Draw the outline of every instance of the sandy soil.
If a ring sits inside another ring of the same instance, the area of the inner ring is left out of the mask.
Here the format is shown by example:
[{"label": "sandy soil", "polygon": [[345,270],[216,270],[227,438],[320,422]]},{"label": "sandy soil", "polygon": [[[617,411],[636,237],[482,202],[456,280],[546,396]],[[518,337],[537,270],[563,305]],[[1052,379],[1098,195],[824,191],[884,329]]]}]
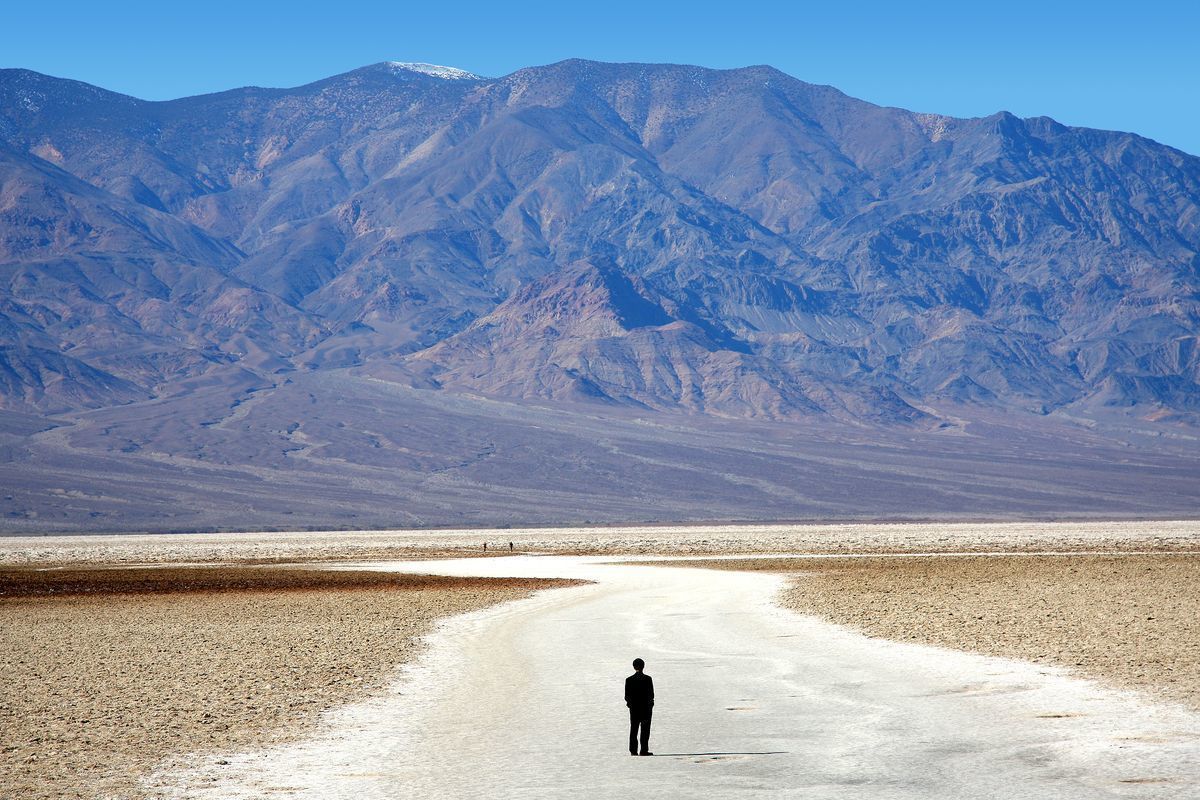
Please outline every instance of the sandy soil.
[{"label": "sandy soil", "polygon": [[815,614],[879,637],[918,642],[1072,668],[1113,685],[1137,689],[1200,709],[1200,555],[1182,553],[1119,556],[1079,554],[1052,556],[1001,556],[781,559],[696,562],[712,567],[794,572],[802,570],[781,601],[799,612]]},{"label": "sandy soil", "polygon": [[430,630],[439,618],[515,598],[555,582],[524,580],[479,580],[368,573],[240,568],[236,569],[154,569],[54,572],[8,571],[0,574],[0,649],[5,667],[0,695],[0,798],[136,797],[138,778],[169,754],[205,751],[218,760],[221,752],[292,738],[311,728],[322,710],[365,695],[385,685],[420,646],[415,638]]}]

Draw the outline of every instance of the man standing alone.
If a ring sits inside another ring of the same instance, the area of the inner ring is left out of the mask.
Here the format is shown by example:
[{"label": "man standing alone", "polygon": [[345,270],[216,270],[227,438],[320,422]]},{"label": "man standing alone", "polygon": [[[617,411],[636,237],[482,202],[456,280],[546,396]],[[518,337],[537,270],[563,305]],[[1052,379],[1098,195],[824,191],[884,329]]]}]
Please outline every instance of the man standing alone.
[{"label": "man standing alone", "polygon": [[[625,680],[625,701],[630,713],[629,751],[631,755],[650,756],[654,754],[649,751],[649,739],[654,698],[653,678],[643,673],[644,662],[640,657],[631,663],[636,672]],[[639,742],[639,728],[640,730],[640,753],[638,748]]]}]

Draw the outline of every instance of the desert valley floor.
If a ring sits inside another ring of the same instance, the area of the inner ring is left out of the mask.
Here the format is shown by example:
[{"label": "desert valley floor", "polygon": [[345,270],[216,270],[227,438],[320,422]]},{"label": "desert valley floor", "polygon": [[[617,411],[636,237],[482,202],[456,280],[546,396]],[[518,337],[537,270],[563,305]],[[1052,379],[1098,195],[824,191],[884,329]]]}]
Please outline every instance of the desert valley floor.
[{"label": "desert valley floor", "polygon": [[[607,798],[643,791],[681,796],[913,798],[994,797],[1184,797],[1200,793],[1200,641],[1193,588],[1200,573],[1200,523],[1189,522],[1058,523],[687,527],[0,538],[0,648],[24,681],[7,681],[0,699],[2,794],[25,797],[386,797],[561,796],[567,789]],[[651,760],[628,758],[620,684],[634,655],[644,657],[658,686]]]}]

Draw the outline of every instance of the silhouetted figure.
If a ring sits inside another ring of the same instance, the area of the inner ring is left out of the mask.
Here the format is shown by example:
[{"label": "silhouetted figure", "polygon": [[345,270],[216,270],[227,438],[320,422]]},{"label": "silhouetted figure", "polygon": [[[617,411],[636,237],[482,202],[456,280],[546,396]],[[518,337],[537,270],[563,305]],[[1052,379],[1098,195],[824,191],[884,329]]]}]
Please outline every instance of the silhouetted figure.
[{"label": "silhouetted figure", "polygon": [[514,548],[514,545],[512,541],[511,542],[510,540],[509,545],[510,552],[513,552]]},{"label": "silhouetted figure", "polygon": [[487,548],[487,544],[485,541],[482,548],[484,553],[485,552],[486,554]]},{"label": "silhouetted figure", "polygon": [[650,756],[654,754],[649,751],[649,741],[652,713],[654,702],[654,690],[652,678],[643,673],[644,661],[638,657],[632,664],[636,672],[625,680],[625,701],[630,713],[629,751],[631,755]]}]

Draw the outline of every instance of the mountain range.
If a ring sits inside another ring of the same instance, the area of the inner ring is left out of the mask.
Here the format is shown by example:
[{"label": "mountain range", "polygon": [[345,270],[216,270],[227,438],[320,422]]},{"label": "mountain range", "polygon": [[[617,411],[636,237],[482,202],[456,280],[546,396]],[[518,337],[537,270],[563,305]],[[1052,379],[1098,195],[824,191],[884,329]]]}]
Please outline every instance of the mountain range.
[{"label": "mountain range", "polygon": [[[1164,437],[1190,443],[1200,412],[1200,159],[1133,134],[1085,129],[1003,113],[968,120],[880,107],[762,66],[733,70],[572,60],[491,79],[448,67],[387,61],[293,89],[252,88],[155,103],[20,69],[0,70],[0,394],[8,471],[43,463],[47,482],[93,459],[186,468],[215,462],[237,470],[282,457],[271,469],[296,469],[296,448],[321,461],[340,448],[335,430],[319,448],[297,445],[324,417],[297,399],[251,452],[216,435],[267,396],[291,397],[310,385],[311,405],[363,402],[382,414],[381,385],[441,430],[461,402],[532,415],[512,441],[548,449],[537,414],[608,415],[617,427],[644,418],[697,432],[751,424],[756,431],[877,431],[922,451],[930,437],[999,428],[1085,431],[1117,442],[1129,430],[1154,453]],[[67,527],[121,527],[121,511],[66,510],[45,484],[5,499],[17,529],[59,514]],[[574,520],[569,490],[555,512],[489,515],[488,508],[530,465],[518,458],[489,484],[466,521]],[[365,414],[357,432],[378,445],[340,453],[334,461],[364,466],[382,448],[381,470],[416,456],[390,430],[380,437]],[[758,517],[761,504],[731,496],[695,514]],[[836,505],[806,506],[799,497],[771,508],[772,518],[839,512]],[[451,461],[488,439],[487,413],[470,412],[477,433],[454,445]],[[677,496],[650,517],[693,517]],[[908,508],[903,513],[957,513],[949,501]],[[626,520],[637,513],[616,505],[589,518]],[[1082,511],[1079,500],[1036,507],[1041,513]],[[459,518],[430,510],[408,521],[425,525]],[[425,481],[433,467],[417,458],[411,473]],[[230,525],[228,513],[186,524]],[[578,477],[587,485],[600,462],[589,460]],[[1176,506],[1194,510],[1194,492]]]}]

